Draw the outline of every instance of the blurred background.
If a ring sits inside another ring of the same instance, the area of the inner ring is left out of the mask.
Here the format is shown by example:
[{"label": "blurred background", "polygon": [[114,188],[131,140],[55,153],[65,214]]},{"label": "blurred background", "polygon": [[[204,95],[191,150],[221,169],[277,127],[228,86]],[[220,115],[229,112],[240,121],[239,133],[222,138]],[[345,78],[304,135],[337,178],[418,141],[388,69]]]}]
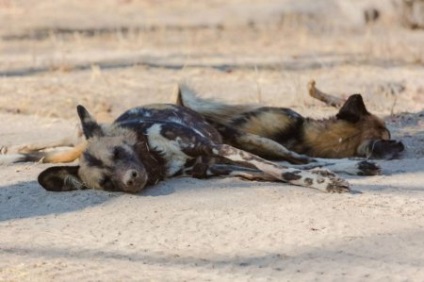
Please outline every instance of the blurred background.
[{"label": "blurred background", "polygon": [[71,119],[76,121],[75,108],[76,104],[84,104],[101,120],[109,120],[131,106],[159,102],[173,102],[175,85],[180,81],[188,81],[203,96],[219,98],[230,103],[236,102],[255,103],[292,107],[306,115],[325,116],[335,111],[308,97],[306,87],[308,80],[315,79],[319,88],[342,97],[355,93],[362,93],[371,111],[388,117],[405,111],[417,113],[423,109],[424,93],[424,1],[415,0],[224,0],[193,1],[183,0],[0,0],[0,113],[13,115]]}]

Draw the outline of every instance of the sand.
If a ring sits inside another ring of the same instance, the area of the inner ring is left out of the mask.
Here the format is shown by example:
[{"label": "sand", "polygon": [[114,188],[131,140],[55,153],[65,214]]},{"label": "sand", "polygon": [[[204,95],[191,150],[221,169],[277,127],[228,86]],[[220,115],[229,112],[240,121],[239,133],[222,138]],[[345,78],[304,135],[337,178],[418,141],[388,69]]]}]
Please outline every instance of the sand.
[{"label": "sand", "polygon": [[83,104],[101,121],[108,122],[131,106],[161,102],[173,102],[173,89],[179,81],[189,82],[203,97],[212,97],[231,103],[245,102],[290,107],[305,116],[321,118],[335,114],[336,110],[308,97],[305,86],[310,79],[315,79],[319,88],[341,97],[361,92],[369,110],[384,118],[395,139],[402,140],[408,149],[399,160],[377,161],[383,169],[383,175],[370,177],[346,176],[354,192],[347,194],[326,194],[315,190],[278,183],[252,182],[232,178],[203,180],[178,178],[163,182],[137,195],[91,191],[78,191],[63,193],[46,192],[36,183],[37,175],[50,165],[29,163],[0,166],[0,281],[422,281],[424,277],[424,122],[424,52],[424,32],[402,29],[395,20],[387,0],[379,3],[384,12],[380,22],[366,26],[361,20],[361,8],[376,4],[370,1],[330,1],[276,1],[216,0],[194,4],[189,1],[46,1],[7,1],[0,1],[0,145],[13,149],[18,145],[54,140],[75,135],[77,126],[76,105]]}]

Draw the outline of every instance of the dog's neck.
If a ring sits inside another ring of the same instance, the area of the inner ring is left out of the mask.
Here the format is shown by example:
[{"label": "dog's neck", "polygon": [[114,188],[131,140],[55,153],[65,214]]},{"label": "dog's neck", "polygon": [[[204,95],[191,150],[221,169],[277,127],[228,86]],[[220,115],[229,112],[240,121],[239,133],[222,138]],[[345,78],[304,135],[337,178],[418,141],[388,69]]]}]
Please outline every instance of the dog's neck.
[{"label": "dog's neck", "polygon": [[362,129],[360,123],[352,123],[333,117],[325,119],[319,120],[309,118],[305,120],[303,136],[304,143],[305,148],[311,156],[328,158],[347,157],[357,154],[357,149],[361,143],[362,139]]}]

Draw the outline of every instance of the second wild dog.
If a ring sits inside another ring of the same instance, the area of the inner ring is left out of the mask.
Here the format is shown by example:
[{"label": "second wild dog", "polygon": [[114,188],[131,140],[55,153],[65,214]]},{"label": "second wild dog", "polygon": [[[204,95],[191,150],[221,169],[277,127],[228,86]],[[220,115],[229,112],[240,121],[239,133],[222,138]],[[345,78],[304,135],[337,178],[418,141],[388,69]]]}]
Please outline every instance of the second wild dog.
[{"label": "second wild dog", "polygon": [[221,134],[225,143],[230,144],[238,148],[251,152],[267,159],[288,161],[294,163],[306,163],[312,160],[311,158],[337,158],[360,157],[379,159],[391,159],[397,157],[404,149],[404,145],[400,141],[391,140],[391,135],[383,120],[368,111],[360,94],[351,95],[341,107],[336,115],[325,119],[318,119],[306,118],[289,108],[273,107],[265,107],[250,105],[230,105],[207,99],[202,99],[191,89],[186,85],[182,84],[179,88],[177,104],[191,109],[201,114],[209,122],[214,125]]}]

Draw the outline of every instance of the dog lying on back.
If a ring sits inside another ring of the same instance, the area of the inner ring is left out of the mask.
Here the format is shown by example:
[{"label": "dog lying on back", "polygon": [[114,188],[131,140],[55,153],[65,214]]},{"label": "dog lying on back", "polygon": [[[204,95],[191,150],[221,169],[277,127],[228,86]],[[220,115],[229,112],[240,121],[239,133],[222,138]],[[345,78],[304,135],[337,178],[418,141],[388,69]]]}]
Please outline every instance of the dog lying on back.
[{"label": "dog lying on back", "polygon": [[[390,139],[391,135],[383,120],[368,112],[360,94],[351,95],[345,102],[335,116],[321,120],[306,118],[288,108],[268,107],[262,107],[247,105],[228,105],[207,99],[201,99],[187,85],[180,85],[176,104],[192,109],[200,114],[219,131],[226,143],[268,159],[288,161],[292,163],[309,163],[314,158],[336,158],[361,157],[379,159],[391,159],[397,157],[404,149],[403,143]],[[315,87],[314,81],[312,87]]]},{"label": "dog lying on back", "polygon": [[120,116],[111,125],[99,125],[83,106],[78,106],[77,110],[87,144],[83,147],[74,149],[80,152],[79,165],[50,167],[41,173],[38,178],[39,183],[46,189],[52,191],[65,191],[89,188],[103,190],[136,193],[167,178],[183,174],[201,178],[216,176],[236,176],[252,180],[281,181],[295,185],[313,188],[326,192],[344,192],[350,190],[347,182],[326,169],[313,169],[308,171],[275,164],[250,153],[222,143],[221,134],[199,114],[187,108],[174,105],[160,104],[131,109]]}]

